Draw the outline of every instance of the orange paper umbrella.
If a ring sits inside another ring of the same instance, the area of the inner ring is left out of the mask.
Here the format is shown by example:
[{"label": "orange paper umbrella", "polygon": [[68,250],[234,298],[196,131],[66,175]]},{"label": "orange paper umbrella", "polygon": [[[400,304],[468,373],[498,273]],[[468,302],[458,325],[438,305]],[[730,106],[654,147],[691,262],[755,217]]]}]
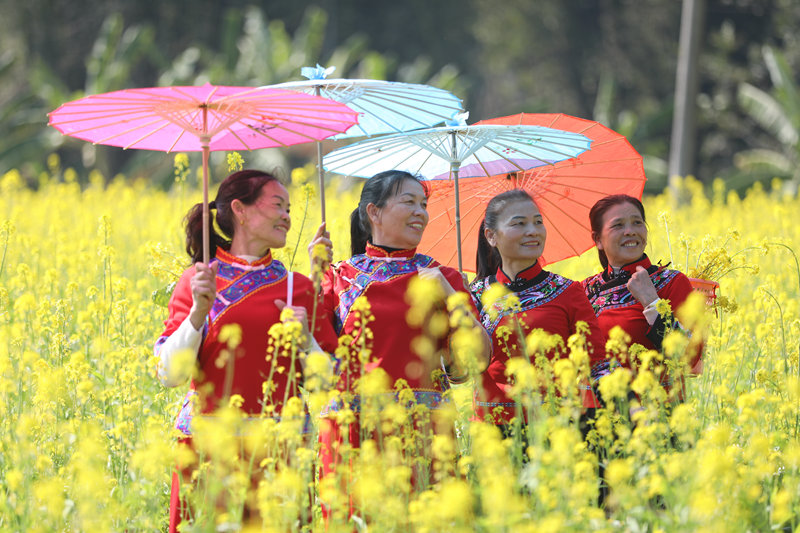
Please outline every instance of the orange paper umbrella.
[{"label": "orange paper umbrella", "polygon": [[[523,114],[482,121],[476,124],[497,125],[534,125],[583,134],[592,141],[591,148],[574,158],[520,172],[460,180],[460,204],[464,269],[474,272],[478,230],[488,201],[497,194],[515,188],[523,189],[529,192],[541,210],[548,233],[541,264],[548,264],[579,255],[594,246],[589,225],[588,211],[596,201],[608,195],[622,193],[641,198],[646,179],[641,155],[632,147],[625,137],[599,123],[563,114]],[[430,254],[442,263],[453,267],[457,267],[457,243],[455,227],[454,189],[452,181],[429,182],[431,190],[428,206],[430,221],[418,249],[423,253]]]}]

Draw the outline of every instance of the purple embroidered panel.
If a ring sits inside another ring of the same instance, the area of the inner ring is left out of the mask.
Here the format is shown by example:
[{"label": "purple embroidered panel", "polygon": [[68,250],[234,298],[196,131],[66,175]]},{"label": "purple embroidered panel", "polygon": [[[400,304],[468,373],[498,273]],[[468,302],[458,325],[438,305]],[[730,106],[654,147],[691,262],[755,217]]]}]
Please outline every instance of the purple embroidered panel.
[{"label": "purple embroidered panel", "polygon": [[345,262],[360,271],[351,282],[350,287],[339,294],[339,305],[336,312],[336,331],[340,335],[353,304],[358,297],[362,295],[369,285],[375,282],[385,282],[400,276],[416,273],[418,268],[428,267],[434,261],[431,257],[421,254],[416,254],[407,260],[395,261],[388,261],[370,257],[365,254],[360,254],[349,259]]},{"label": "purple embroidered panel", "polygon": [[[587,289],[587,295],[595,313],[598,316],[606,309],[627,307],[636,304],[637,300],[632,296],[625,283],[620,284],[606,288],[602,286],[607,284],[603,278],[601,272],[585,281],[584,285]],[[650,276],[656,291],[660,291],[679,274],[679,271],[668,269],[659,269]]]},{"label": "purple embroidered panel", "polygon": [[[574,282],[557,274],[549,272],[546,278],[539,283],[514,294],[519,298],[520,308],[512,313],[522,313],[548,303],[564,292]],[[505,306],[506,296],[495,302],[492,307],[497,314],[495,320],[491,320],[490,313],[485,307],[481,307],[480,318],[484,327],[491,336],[501,320],[513,312]],[[482,295],[491,285],[489,277],[475,281],[471,286],[471,290],[476,300],[480,301]]]},{"label": "purple embroidered panel", "polygon": [[[444,404],[449,404],[449,398],[439,391],[421,390],[413,390],[414,400],[401,405],[407,409],[412,409],[417,405],[423,405],[431,410],[438,409]],[[322,409],[319,416],[324,418],[341,410],[346,406],[342,400],[338,399],[332,401]],[[354,412],[358,414],[361,410],[362,399],[361,395],[354,395],[348,406]],[[399,402],[399,392],[390,392],[388,393],[379,393],[383,397],[392,397],[395,402]]]},{"label": "purple embroidered panel", "polygon": [[287,276],[287,271],[283,264],[278,261],[274,260],[266,267],[258,270],[251,270],[240,268],[235,264],[219,262],[218,276],[228,280],[235,280],[229,286],[218,293],[208,317],[208,323],[213,323],[226,308],[240,301],[255,290],[280,282]]}]

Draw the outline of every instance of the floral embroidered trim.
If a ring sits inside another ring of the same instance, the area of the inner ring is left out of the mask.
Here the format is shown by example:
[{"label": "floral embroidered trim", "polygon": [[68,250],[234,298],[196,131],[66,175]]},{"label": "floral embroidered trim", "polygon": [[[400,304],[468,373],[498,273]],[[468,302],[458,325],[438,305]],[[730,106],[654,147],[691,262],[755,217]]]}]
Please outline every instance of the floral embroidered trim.
[{"label": "floral embroidered trim", "polygon": [[[587,290],[587,295],[596,315],[599,315],[603,310],[608,309],[627,307],[637,304],[636,300],[628,290],[625,284],[618,285],[608,288],[603,287],[606,283],[602,277],[602,272],[588,279],[584,282],[584,286]],[[659,291],[663,288],[678,275],[679,271],[668,269],[659,269],[650,276],[656,290]]]},{"label": "floral embroidered trim", "polygon": [[[197,417],[209,418],[213,419],[214,415],[205,414],[201,415],[194,415],[194,406],[196,399],[198,393],[194,390],[189,390],[183,401],[181,409],[176,419],[175,426],[183,435],[192,436],[191,424],[193,419]],[[251,433],[251,428],[256,424],[262,423],[266,420],[273,420],[276,422],[281,422],[281,418],[278,414],[274,416],[252,416],[242,417],[240,427],[235,436],[246,436]],[[309,434],[312,429],[310,416],[307,412],[304,417],[302,433]]]},{"label": "floral embroidered trim", "polygon": [[371,257],[360,253],[345,262],[361,272],[352,279],[343,277],[351,286],[339,294],[339,305],[336,311],[336,330],[340,335],[355,300],[362,295],[369,285],[376,282],[385,282],[400,276],[417,273],[418,268],[426,268],[435,261],[430,257],[422,254],[416,254],[410,258],[388,261],[383,257]]},{"label": "floral embroidered trim", "polygon": [[228,286],[218,291],[217,296],[208,317],[208,324],[212,323],[231,306],[236,304],[255,291],[279,282],[287,277],[287,269],[278,260],[273,260],[266,268],[258,270],[249,270],[238,267],[241,265],[224,263],[220,261],[218,273],[219,276],[232,281]]},{"label": "floral embroidered trim", "polygon": [[[416,405],[423,405],[429,409],[437,409],[443,405],[450,402],[449,398],[444,396],[443,392],[428,390],[413,390],[414,398],[414,402],[408,401],[404,407],[410,408]],[[339,411],[345,407],[345,402],[340,400],[334,400],[324,407],[320,413],[320,417],[326,417]],[[361,396],[356,394],[349,403],[349,408],[355,413],[361,412]],[[391,396],[396,403],[399,399],[399,392],[381,393],[379,396],[386,397]]]},{"label": "floral embroidered trim", "polygon": [[[550,271],[547,276],[540,283],[514,294],[519,299],[520,305],[519,309],[510,310],[505,304],[506,297],[500,299],[492,305],[493,310],[490,314],[488,309],[482,308],[480,314],[481,321],[487,331],[491,336],[501,320],[506,316],[516,313],[521,313],[538,307],[551,301],[561,294],[574,282]],[[472,283],[471,289],[475,299],[479,301],[483,293],[491,285],[489,277]],[[490,315],[496,315],[495,319],[491,320]]]}]

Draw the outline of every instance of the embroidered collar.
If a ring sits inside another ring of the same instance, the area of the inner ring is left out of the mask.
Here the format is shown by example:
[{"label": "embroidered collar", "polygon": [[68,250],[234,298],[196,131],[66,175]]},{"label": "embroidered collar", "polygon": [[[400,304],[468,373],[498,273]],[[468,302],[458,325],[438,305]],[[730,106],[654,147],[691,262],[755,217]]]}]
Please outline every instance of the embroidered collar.
[{"label": "embroidered collar", "polygon": [[547,277],[548,272],[543,270],[538,261],[517,274],[516,278],[512,281],[499,267],[491,282],[495,281],[503,284],[511,290],[516,293],[523,291],[540,283]]},{"label": "embroidered collar", "polygon": [[266,255],[251,263],[223,249],[218,247],[216,251],[215,257],[221,261],[232,265],[240,269],[248,271],[258,271],[270,267],[273,261],[270,249],[267,251]]},{"label": "embroidered collar", "polygon": [[388,261],[406,260],[412,258],[416,253],[416,248],[408,249],[401,249],[397,250],[391,249],[386,249],[368,242],[366,246],[365,254],[370,258]]},{"label": "embroidered collar", "polygon": [[503,272],[501,267],[498,267],[496,278],[499,283],[508,284],[518,282],[525,280],[532,280],[542,272],[542,268],[537,260],[537,262],[518,273],[513,281]]},{"label": "embroidered collar", "polygon": [[[515,293],[519,301],[519,307],[513,310],[505,305],[508,295],[503,296],[489,307],[479,306],[481,320],[488,333],[492,336],[503,317],[520,313],[542,306],[554,300],[573,284],[573,281],[548,271],[536,269],[539,273],[530,279],[526,279],[518,277],[514,282],[503,284]],[[497,281],[495,275],[474,282],[471,288],[476,300],[480,302],[485,290]]]},{"label": "embroidered collar", "polygon": [[646,254],[643,254],[641,258],[636,261],[627,264],[617,269],[616,269],[609,264],[603,274],[603,278],[606,282],[617,278],[628,279],[632,274],[636,272],[637,267],[641,266],[646,269],[649,270],[652,264]]}]

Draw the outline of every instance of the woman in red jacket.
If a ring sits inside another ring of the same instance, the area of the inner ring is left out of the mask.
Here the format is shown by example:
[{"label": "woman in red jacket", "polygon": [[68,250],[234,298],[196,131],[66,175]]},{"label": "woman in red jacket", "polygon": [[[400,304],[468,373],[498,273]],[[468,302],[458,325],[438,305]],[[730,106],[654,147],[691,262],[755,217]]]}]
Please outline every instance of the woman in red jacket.
[{"label": "woman in red jacket", "polygon": [[[590,211],[590,223],[603,271],[586,279],[582,283],[602,330],[607,334],[615,326],[619,326],[631,337],[631,343],[637,343],[649,349],[661,351],[666,331],[682,327],[673,316],[692,291],[689,279],[679,271],[652,264],[644,252],[648,235],[644,207],[638,199],[627,195],[612,195],[599,200]],[[672,401],[683,401],[685,392],[684,374],[675,377],[665,369],[660,375],[660,382]],[[700,361],[702,348],[699,343],[690,344],[689,368],[694,368]],[[662,300],[669,302],[670,313],[660,314],[657,308]],[[631,367],[631,360],[620,361],[625,367]],[[659,365],[666,369],[667,365]]]},{"label": "woman in red jacket", "polygon": [[[202,263],[202,205],[197,203],[186,216],[186,248],[195,265],[186,270],[177,283],[169,303],[169,314],[164,331],[156,342],[155,351],[160,360],[158,377],[166,386],[179,386],[192,377],[190,388],[175,427],[187,437],[182,441],[192,446],[192,419],[212,414],[218,407],[224,407],[234,395],[238,395],[243,415],[258,422],[264,416],[279,416],[287,398],[299,396],[299,381],[296,377],[305,352],[322,349],[333,353],[337,343],[336,336],[324,314],[316,313],[321,319],[310,329],[308,323],[316,304],[313,283],[301,274],[289,272],[283,264],[272,258],[271,249],[283,247],[291,224],[288,191],[274,176],[258,170],[244,170],[232,174],[221,183],[216,198],[209,206],[222,235],[210,223],[209,231],[213,260],[207,265]],[[298,342],[301,352],[296,361],[270,343],[269,327],[281,321],[281,310],[288,306],[301,324],[302,338]],[[180,475],[176,472],[173,476],[169,531],[175,531],[185,509],[179,497]],[[241,333],[237,341],[231,344],[222,331],[231,325]],[[181,354],[188,351],[198,354],[189,364],[180,364]]]},{"label": "woman in red jacket", "polygon": [[[325,312],[332,316],[346,355],[338,360],[339,379],[337,387],[342,393],[340,401],[334,402],[325,411],[320,430],[322,475],[331,473],[342,459],[339,452],[342,443],[358,448],[363,438],[381,438],[362,426],[362,398],[358,393],[359,380],[371,373],[386,373],[391,388],[399,379],[408,386],[415,402],[435,410],[442,404],[447,378],[457,380],[465,375],[466,369],[459,366],[449,348],[452,330],[448,329],[447,299],[451,306],[450,313],[461,313],[462,318],[479,330],[475,309],[461,275],[457,270],[440,265],[432,258],[416,251],[428,221],[426,188],[416,176],[404,171],[385,171],[365,181],[358,206],[351,214],[351,258],[330,266],[324,273],[322,284]],[[430,293],[430,307],[427,312],[413,307],[409,289],[418,277],[436,280],[435,290]],[[484,368],[489,348],[488,342],[481,330],[475,352],[480,371]],[[324,243],[330,253],[330,241],[321,230],[309,248]],[[335,415],[343,409],[350,409],[355,417],[346,424]],[[425,468],[413,483],[421,490],[427,484]],[[457,310],[452,308],[452,295],[458,293],[463,296]],[[405,449],[406,454],[426,454],[427,450]],[[407,393],[399,396],[403,405],[411,398]],[[437,318],[441,328],[432,327]]]},{"label": "woman in red jacket", "polygon": [[[580,284],[543,269],[539,262],[545,246],[547,232],[540,211],[531,197],[523,190],[512,190],[499,194],[490,200],[478,235],[477,276],[470,288],[478,301],[484,300],[480,313],[481,320],[492,340],[492,353],[488,370],[483,373],[476,404],[477,414],[482,418],[488,417],[508,434],[510,419],[526,420],[527,410],[511,395],[512,382],[507,374],[509,360],[522,357],[534,361],[536,354],[526,352],[526,338],[535,328],[558,337],[556,345],[547,350],[546,356],[551,362],[571,355],[566,341],[579,330],[578,323],[583,322],[588,328],[582,330],[585,335],[588,367],[598,369],[605,360],[604,353],[605,339]],[[586,379],[582,386],[582,403],[585,408],[594,408],[597,404]],[[497,282],[509,291],[497,301],[487,302],[485,296]],[[509,305],[508,299],[513,294],[519,304]],[[545,388],[540,394],[548,394]]]}]

